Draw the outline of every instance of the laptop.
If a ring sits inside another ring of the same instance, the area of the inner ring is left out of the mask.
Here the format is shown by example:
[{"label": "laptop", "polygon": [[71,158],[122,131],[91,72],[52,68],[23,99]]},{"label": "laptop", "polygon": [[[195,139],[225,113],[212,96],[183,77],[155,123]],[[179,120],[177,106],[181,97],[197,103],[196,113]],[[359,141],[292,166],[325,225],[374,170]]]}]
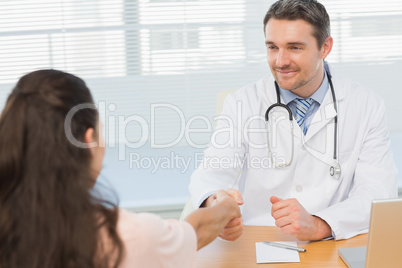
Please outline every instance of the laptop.
[{"label": "laptop", "polygon": [[402,268],[402,199],[386,199],[384,200],[374,200],[372,203],[368,241],[367,246],[362,247],[340,248],[338,251],[339,256],[349,268],[383,268],[381,267],[391,268],[395,267]]}]

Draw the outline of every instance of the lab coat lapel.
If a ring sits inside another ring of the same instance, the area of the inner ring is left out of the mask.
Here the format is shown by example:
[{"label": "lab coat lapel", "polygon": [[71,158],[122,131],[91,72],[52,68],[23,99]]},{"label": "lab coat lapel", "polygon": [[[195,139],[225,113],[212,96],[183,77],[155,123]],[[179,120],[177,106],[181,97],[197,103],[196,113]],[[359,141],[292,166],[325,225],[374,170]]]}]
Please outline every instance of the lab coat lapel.
[{"label": "lab coat lapel", "polygon": [[[289,119],[289,115],[286,109],[282,107],[278,108],[275,108],[271,110],[270,115],[271,129],[273,129],[277,128],[279,134],[280,133],[285,133],[287,134],[291,132],[291,129]],[[293,135],[295,139],[300,139],[300,135],[302,134],[301,128],[298,125],[293,115],[292,125],[293,129]],[[284,101],[281,96],[281,103],[284,103]]]},{"label": "lab coat lapel", "polygon": [[[272,145],[270,146],[275,146],[277,140],[289,141],[291,139],[290,135],[291,131],[289,120],[289,116],[285,108],[275,108],[271,110],[269,116],[270,132],[269,134]],[[265,110],[261,111],[265,116],[266,109],[272,105],[277,103],[277,99],[274,81],[273,77],[266,77],[261,83],[257,84],[257,90],[258,94],[262,101],[262,102],[266,104]],[[293,132],[294,140],[296,141],[300,140],[301,130],[294,119],[292,120],[293,128]],[[282,104],[285,101],[280,97]],[[278,148],[283,148],[284,146],[279,146],[278,144]],[[288,143],[287,146],[291,146]]]},{"label": "lab coat lapel", "polygon": [[[291,132],[291,128],[290,128],[288,115],[287,111],[283,108],[275,108],[271,110],[269,117],[270,124],[273,131],[277,130],[277,135],[282,135],[279,133],[286,133],[287,136]],[[276,92],[273,79],[268,79],[264,81],[265,83],[264,87],[258,87],[260,96],[264,96],[263,98],[267,105],[266,109],[272,105],[277,103],[277,99]],[[296,121],[293,115],[292,125],[293,123],[293,135],[296,140],[300,140],[302,132]],[[281,103],[284,104],[284,101],[281,95],[280,97]],[[267,91],[262,91],[265,89]]]},{"label": "lab coat lapel", "polygon": [[308,130],[305,136],[305,141],[307,141],[323,128],[327,126],[327,124],[334,120],[336,113],[330,92],[331,91],[329,91],[324,99],[323,103],[321,104],[319,108],[314,115]]},{"label": "lab coat lapel", "polygon": [[[305,143],[321,130],[329,124],[334,124],[334,118],[337,114],[335,110],[332,96],[331,89],[329,88],[323,101],[319,108],[314,115],[308,130],[305,136]],[[339,102],[341,102],[344,97],[344,93],[345,93],[343,88],[337,88],[336,82],[333,80],[335,93],[338,103],[337,107],[339,112]]]}]

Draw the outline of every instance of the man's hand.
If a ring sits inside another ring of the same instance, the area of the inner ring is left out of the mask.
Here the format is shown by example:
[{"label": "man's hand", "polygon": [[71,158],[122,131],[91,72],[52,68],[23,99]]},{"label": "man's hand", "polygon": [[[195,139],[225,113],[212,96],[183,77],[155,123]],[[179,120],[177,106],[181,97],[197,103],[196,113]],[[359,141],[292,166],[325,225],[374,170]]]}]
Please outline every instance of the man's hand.
[{"label": "man's hand", "polygon": [[[220,233],[219,237],[221,237],[221,238],[229,241],[233,241],[240,237],[243,231],[243,222],[241,217],[237,217],[233,219],[225,226],[224,230]],[[238,205],[242,205],[243,201],[241,193],[237,190],[231,189],[229,189],[225,191],[228,195],[235,199]],[[216,194],[212,195],[206,200],[205,204],[208,208],[208,206],[213,206],[218,200],[217,201],[218,196]]]},{"label": "man's hand", "polygon": [[243,224],[241,216],[236,218],[232,219],[225,227],[224,229],[219,235],[222,239],[230,241],[234,241],[242,235],[243,229]]},{"label": "man's hand", "polygon": [[318,217],[312,215],[308,213],[302,205],[295,199],[289,199],[283,200],[273,195],[270,199],[272,206],[271,214],[275,220],[275,225],[279,227],[283,233],[291,234],[300,240],[319,240],[331,236],[331,228],[325,221]]}]

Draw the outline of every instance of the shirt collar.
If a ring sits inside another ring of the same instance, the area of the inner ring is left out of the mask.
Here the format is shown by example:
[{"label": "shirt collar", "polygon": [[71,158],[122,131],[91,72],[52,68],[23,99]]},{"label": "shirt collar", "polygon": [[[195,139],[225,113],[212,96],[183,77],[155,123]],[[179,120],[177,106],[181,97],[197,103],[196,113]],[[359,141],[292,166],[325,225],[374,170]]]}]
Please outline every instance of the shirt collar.
[{"label": "shirt collar", "polygon": [[[329,83],[327,75],[327,74],[324,70],[324,78],[322,83],[318,90],[310,97],[321,105],[327,92],[329,87]],[[291,102],[297,98],[301,99],[301,97],[293,93],[289,90],[285,90],[279,87],[281,97],[282,97],[286,105],[287,105]]]}]

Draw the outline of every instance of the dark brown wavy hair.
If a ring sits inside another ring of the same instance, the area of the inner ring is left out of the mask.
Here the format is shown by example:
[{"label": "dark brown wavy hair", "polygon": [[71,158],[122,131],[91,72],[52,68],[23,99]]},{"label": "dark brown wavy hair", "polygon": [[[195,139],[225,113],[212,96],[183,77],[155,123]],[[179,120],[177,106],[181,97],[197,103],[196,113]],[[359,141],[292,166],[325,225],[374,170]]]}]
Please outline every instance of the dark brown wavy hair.
[{"label": "dark brown wavy hair", "polygon": [[[90,175],[91,154],[89,148],[80,148],[74,145],[67,139],[64,123],[68,112],[79,104],[93,104],[93,98],[84,81],[71,74],[55,70],[40,70],[27,74],[21,78],[9,96],[0,118],[0,268],[36,268],[117,267],[122,257],[123,246],[116,230],[118,211],[116,206],[91,195],[89,187],[95,182]],[[98,113],[96,109],[80,109],[73,117],[71,123],[72,134],[76,140],[83,141],[87,128],[97,129]]]}]

